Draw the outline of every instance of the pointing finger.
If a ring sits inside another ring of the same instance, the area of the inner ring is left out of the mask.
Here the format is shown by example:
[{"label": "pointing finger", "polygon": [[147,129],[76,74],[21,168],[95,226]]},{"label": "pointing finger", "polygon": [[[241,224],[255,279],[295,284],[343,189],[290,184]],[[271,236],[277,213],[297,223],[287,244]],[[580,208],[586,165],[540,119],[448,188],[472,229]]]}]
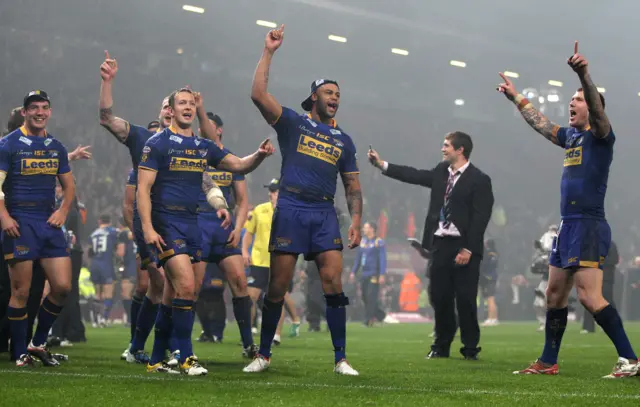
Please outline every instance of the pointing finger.
[{"label": "pointing finger", "polygon": [[578,42],[577,39],[574,43],[574,54],[578,54]]},{"label": "pointing finger", "polygon": [[111,59],[109,54],[108,50],[105,50],[105,59]]},{"label": "pointing finger", "polygon": [[504,80],[505,84],[509,83],[510,82],[508,78],[501,72],[499,72],[499,76]]},{"label": "pointing finger", "polygon": [[284,32],[285,25],[283,23],[278,30],[281,34]]}]

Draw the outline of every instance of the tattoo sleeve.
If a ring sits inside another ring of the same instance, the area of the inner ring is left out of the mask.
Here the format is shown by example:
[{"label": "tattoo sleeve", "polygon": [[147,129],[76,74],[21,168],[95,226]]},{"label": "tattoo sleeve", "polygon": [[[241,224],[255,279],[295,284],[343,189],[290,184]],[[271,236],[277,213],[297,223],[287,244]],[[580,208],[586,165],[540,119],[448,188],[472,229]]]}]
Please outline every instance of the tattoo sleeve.
[{"label": "tattoo sleeve", "polygon": [[113,115],[112,107],[108,107],[106,108],[100,108],[100,124],[108,130],[112,134],[123,144],[128,137],[130,126],[128,122],[120,118]]},{"label": "tattoo sleeve", "polygon": [[604,138],[610,133],[610,123],[606,114],[604,111],[604,107],[600,99],[600,96],[596,86],[593,82],[589,74],[588,73],[579,78],[583,88],[584,97],[589,111],[589,121],[595,136],[599,138]]},{"label": "tattoo sleeve", "polygon": [[525,120],[532,128],[554,144],[559,145],[557,137],[557,133],[560,128],[561,127],[551,121],[534,107],[529,104],[528,106],[521,109],[520,111],[522,116]]},{"label": "tattoo sleeve", "polygon": [[363,202],[362,193],[360,185],[359,178],[357,173],[353,173],[351,174],[343,174],[342,177],[345,190],[346,199],[348,208],[352,218],[356,217],[358,221],[362,215],[363,207]]}]

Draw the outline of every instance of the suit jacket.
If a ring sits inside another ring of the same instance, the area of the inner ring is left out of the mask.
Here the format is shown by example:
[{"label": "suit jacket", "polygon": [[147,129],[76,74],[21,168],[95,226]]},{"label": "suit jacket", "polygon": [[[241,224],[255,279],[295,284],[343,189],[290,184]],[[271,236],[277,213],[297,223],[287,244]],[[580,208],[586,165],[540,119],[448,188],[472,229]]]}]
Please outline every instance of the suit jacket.
[{"label": "suit jacket", "polygon": [[[494,199],[490,177],[484,173],[471,163],[468,168],[460,175],[450,195],[449,202],[451,211],[450,220],[461,233],[462,247],[471,251],[473,255],[482,257],[484,249],[484,234],[491,216]],[[434,238],[434,234],[438,229],[441,209],[443,205],[447,181],[449,176],[448,163],[443,161],[431,170],[419,170],[412,167],[393,164],[389,163],[385,175],[403,182],[423,186],[431,189],[431,197],[423,235],[422,247],[427,250],[431,250]]]}]

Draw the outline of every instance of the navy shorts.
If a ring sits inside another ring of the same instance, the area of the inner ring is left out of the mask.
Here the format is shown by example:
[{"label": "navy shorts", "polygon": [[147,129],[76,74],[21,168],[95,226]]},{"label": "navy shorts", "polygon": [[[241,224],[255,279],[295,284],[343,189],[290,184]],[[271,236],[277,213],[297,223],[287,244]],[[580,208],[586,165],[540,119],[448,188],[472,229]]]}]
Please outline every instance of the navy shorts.
[{"label": "navy shorts", "polygon": [[481,291],[483,299],[484,298],[492,297],[496,295],[496,289],[497,281],[496,279],[481,275],[479,279],[479,284]]},{"label": "navy shorts", "polygon": [[147,245],[148,248],[151,253],[151,257],[156,263],[158,267],[163,267],[167,260],[177,255],[185,254],[189,256],[192,263],[196,263],[200,261],[201,257],[201,233],[195,216],[191,218],[170,217],[162,213],[160,214],[152,214],[152,223],[155,230],[162,238],[166,244],[165,250],[161,253],[157,253],[157,248]]},{"label": "navy shorts", "polygon": [[250,266],[250,271],[247,280],[248,286],[251,287],[266,291],[268,287],[269,281],[270,272],[269,267],[265,267],[255,266]]},{"label": "navy shorts", "polygon": [[222,221],[218,219],[215,212],[206,212],[198,215],[198,225],[201,231],[202,237],[202,261],[209,263],[218,263],[226,257],[237,255],[241,255],[241,247],[233,247],[227,244],[230,234],[234,229],[234,224],[230,225],[226,230],[221,227]]},{"label": "navy shorts", "polygon": [[109,269],[105,267],[99,266],[92,266],[90,269],[90,276],[91,282],[95,285],[99,285],[112,284],[115,279],[115,272],[113,269]]},{"label": "navy shorts", "polygon": [[134,215],[133,219],[134,231],[133,230],[135,242],[141,261],[141,269],[146,270],[148,264],[152,261],[151,257],[151,253],[148,247],[145,242],[143,233],[142,228],[141,221],[138,215],[137,210],[134,209]]},{"label": "navy shorts", "polygon": [[323,210],[303,210],[291,208],[282,208],[276,207],[273,217],[269,247],[269,252],[274,252],[298,254],[304,254],[306,260],[311,260],[319,253],[331,250],[343,250],[343,246],[336,212],[334,208]]},{"label": "navy shorts", "polygon": [[220,291],[224,291],[226,279],[224,272],[214,263],[209,263],[206,267],[205,275],[202,286],[201,291],[207,290]]},{"label": "navy shorts", "polygon": [[18,222],[20,236],[17,238],[8,237],[3,231],[2,236],[2,243],[4,258],[6,260],[33,260],[51,258],[70,257],[70,250],[65,235],[61,228],[57,228],[52,226],[47,223],[48,218],[38,219],[15,216],[13,218]]},{"label": "navy shorts", "polygon": [[611,231],[609,225],[606,220],[592,219],[575,219],[562,221],[558,235],[554,240],[550,257],[550,265],[559,268],[601,268],[605,258],[608,253],[611,241]]}]

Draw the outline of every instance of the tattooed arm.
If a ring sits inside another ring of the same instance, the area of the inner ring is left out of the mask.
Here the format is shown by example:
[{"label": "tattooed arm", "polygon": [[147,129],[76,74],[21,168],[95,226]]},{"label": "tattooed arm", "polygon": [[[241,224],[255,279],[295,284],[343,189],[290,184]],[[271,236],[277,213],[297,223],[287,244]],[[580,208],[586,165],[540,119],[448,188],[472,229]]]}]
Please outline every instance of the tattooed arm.
[{"label": "tattooed arm", "polygon": [[609,120],[604,110],[604,106],[599,93],[588,72],[583,75],[580,75],[580,80],[582,85],[584,97],[589,111],[589,123],[593,133],[596,138],[605,138],[610,133],[611,127]]},{"label": "tattooed arm", "polygon": [[559,145],[557,134],[560,126],[554,123],[541,113],[531,104],[527,98],[517,92],[513,83],[502,73],[499,73],[504,82],[498,85],[497,90],[505,95],[507,99],[514,103],[527,123],[537,132],[553,143]]},{"label": "tattooed arm", "polygon": [[349,238],[350,242],[349,247],[353,248],[359,245],[361,237],[361,219],[363,208],[363,201],[361,188],[358,173],[343,173],[342,176],[343,185],[344,185],[347,204],[351,216],[352,222],[349,231]]},{"label": "tattooed arm", "polygon": [[273,55],[282,42],[283,36],[283,26],[278,30],[273,30],[268,33],[265,42],[265,48],[257,66],[255,71],[252,85],[251,96],[252,101],[256,105],[267,122],[271,125],[275,124],[279,119],[282,114],[282,107],[273,96],[267,91],[270,66]]},{"label": "tattooed arm", "polygon": [[124,143],[129,134],[129,123],[122,119],[113,115],[112,106],[113,106],[112,91],[112,83],[118,69],[116,59],[111,59],[108,54],[100,69],[102,79],[100,89],[99,107],[100,109],[100,125],[105,128],[121,142]]}]

